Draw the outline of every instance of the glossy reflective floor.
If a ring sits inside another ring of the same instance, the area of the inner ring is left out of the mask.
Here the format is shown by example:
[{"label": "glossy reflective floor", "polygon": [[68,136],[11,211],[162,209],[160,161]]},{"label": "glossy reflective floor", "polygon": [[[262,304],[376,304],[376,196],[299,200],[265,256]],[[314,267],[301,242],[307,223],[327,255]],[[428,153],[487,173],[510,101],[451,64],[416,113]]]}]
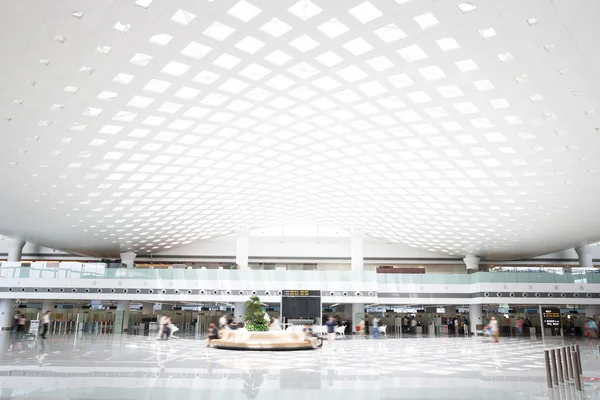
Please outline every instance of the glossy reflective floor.
[{"label": "glossy reflective floor", "polygon": [[392,338],[376,340],[338,340],[333,348],[296,352],[239,352],[205,348],[203,340],[190,337],[164,342],[147,336],[105,335],[56,336],[46,340],[15,340],[4,332],[0,337],[0,399],[212,399],[416,399],[600,399],[600,361],[598,357],[598,342],[579,341],[584,373],[584,393],[576,393],[572,385],[564,385],[559,389],[547,390],[543,349],[556,347],[558,341],[550,342],[504,339],[497,345],[484,338]]}]

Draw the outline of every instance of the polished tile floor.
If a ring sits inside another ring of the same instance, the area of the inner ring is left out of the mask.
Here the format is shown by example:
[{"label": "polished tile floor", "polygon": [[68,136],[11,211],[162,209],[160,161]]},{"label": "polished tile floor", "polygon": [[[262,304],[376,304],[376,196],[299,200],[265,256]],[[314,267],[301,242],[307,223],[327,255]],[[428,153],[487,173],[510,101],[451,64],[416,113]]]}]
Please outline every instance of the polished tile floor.
[{"label": "polished tile floor", "polygon": [[[163,342],[147,336],[105,335],[56,336],[46,340],[15,340],[7,334],[0,334],[0,399],[159,399],[163,400],[204,399],[328,399],[442,399],[446,400],[485,399],[600,399],[600,361],[598,357],[598,343],[581,341],[584,382],[584,394],[576,393],[572,384],[549,391],[546,386],[542,341],[504,339],[497,345],[484,338],[412,338],[369,340],[338,340],[334,348],[297,352],[240,352],[205,348],[203,341],[190,337]],[[555,347],[557,342],[546,343],[546,347]]]}]

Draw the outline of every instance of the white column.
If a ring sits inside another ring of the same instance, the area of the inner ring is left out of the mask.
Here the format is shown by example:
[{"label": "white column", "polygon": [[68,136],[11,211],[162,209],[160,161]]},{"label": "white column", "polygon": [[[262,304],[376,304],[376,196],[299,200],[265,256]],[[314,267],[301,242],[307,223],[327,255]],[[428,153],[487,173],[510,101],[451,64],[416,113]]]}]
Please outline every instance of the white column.
[{"label": "white column", "polygon": [[476,326],[482,324],[483,324],[482,315],[482,306],[479,304],[474,304],[469,306],[469,328],[472,334],[475,336],[477,335],[476,330],[477,330]]},{"label": "white column", "polygon": [[479,267],[480,258],[474,255],[466,255],[463,259],[464,262],[466,266],[467,270],[477,270]]},{"label": "white column", "polygon": [[364,271],[363,249],[364,239],[364,235],[362,231],[355,230],[351,232],[351,266],[352,271]]},{"label": "white column", "polygon": [[4,331],[8,331],[11,329],[13,320],[12,318],[14,301],[11,299],[0,299],[0,332]]},{"label": "white column", "polygon": [[40,317],[48,311],[51,311],[54,315],[55,309],[54,311],[55,304],[51,301],[47,301],[47,300],[42,302],[42,310],[40,314]]},{"label": "white column", "polygon": [[8,246],[8,253],[7,262],[20,262],[22,258],[22,254],[23,248],[26,242],[19,239],[9,238],[5,240],[7,240]]},{"label": "white column", "polygon": [[575,250],[577,254],[579,259],[579,263],[580,267],[587,268],[593,268],[592,247],[593,246],[587,245],[586,246],[576,247]]},{"label": "white column", "polygon": [[120,254],[122,264],[126,264],[126,268],[134,268],[134,261],[136,257],[136,253],[134,252],[126,252]]},{"label": "white column", "polygon": [[599,307],[596,305],[589,305],[585,307],[585,315],[586,317],[595,319],[595,316],[599,314],[598,313]]},{"label": "white column", "polygon": [[153,315],[154,311],[154,303],[149,303],[145,302],[143,303],[142,304],[142,315],[148,316],[149,315]]},{"label": "white column", "polygon": [[[130,301],[123,300],[125,301],[118,301],[117,304],[117,311],[123,311],[122,328],[122,332],[126,332],[128,331],[129,323],[130,305]],[[119,333],[121,332],[117,332],[115,333]]]},{"label": "white column", "polygon": [[237,231],[236,261],[239,269],[248,269],[249,247],[249,242],[250,234],[249,229],[244,228]]},{"label": "white column", "polygon": [[234,320],[237,322],[245,322],[245,317],[246,309],[245,302],[235,302],[234,305]]},{"label": "white column", "polygon": [[356,332],[355,326],[359,325],[361,319],[364,318],[364,304],[362,303],[354,304],[354,303],[350,306],[352,306],[352,316],[351,320],[352,322],[351,331],[352,333]]}]

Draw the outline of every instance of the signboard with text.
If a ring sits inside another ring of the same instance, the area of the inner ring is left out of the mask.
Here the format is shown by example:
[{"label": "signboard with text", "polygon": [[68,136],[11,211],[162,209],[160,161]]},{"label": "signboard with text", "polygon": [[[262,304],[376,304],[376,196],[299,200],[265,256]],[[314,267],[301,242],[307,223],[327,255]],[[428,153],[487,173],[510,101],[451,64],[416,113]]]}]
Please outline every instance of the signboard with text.
[{"label": "signboard with text", "polygon": [[549,307],[541,306],[542,319],[542,323],[543,327],[548,328],[561,328],[561,321],[560,308],[556,307]]},{"label": "signboard with text", "polygon": [[313,296],[321,296],[321,292],[318,290],[282,290],[282,296],[296,297]]}]

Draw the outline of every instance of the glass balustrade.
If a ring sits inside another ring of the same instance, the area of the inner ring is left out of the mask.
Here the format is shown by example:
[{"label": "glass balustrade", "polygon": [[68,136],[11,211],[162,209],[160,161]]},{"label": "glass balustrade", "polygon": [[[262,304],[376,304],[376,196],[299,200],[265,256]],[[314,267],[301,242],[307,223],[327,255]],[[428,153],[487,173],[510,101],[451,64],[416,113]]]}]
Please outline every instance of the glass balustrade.
[{"label": "glass balustrade", "polygon": [[568,273],[540,272],[479,272],[468,274],[378,274],[373,271],[266,270],[162,269],[144,269],[140,268],[122,269],[107,268],[100,264],[70,264],[60,268],[52,267],[38,266],[34,263],[29,267],[0,266],[0,279],[72,279],[161,280],[233,281],[275,281],[306,282],[345,282],[370,281],[382,284],[419,285],[443,285],[485,283],[528,283],[579,284],[600,283],[600,273],[588,271]]}]

